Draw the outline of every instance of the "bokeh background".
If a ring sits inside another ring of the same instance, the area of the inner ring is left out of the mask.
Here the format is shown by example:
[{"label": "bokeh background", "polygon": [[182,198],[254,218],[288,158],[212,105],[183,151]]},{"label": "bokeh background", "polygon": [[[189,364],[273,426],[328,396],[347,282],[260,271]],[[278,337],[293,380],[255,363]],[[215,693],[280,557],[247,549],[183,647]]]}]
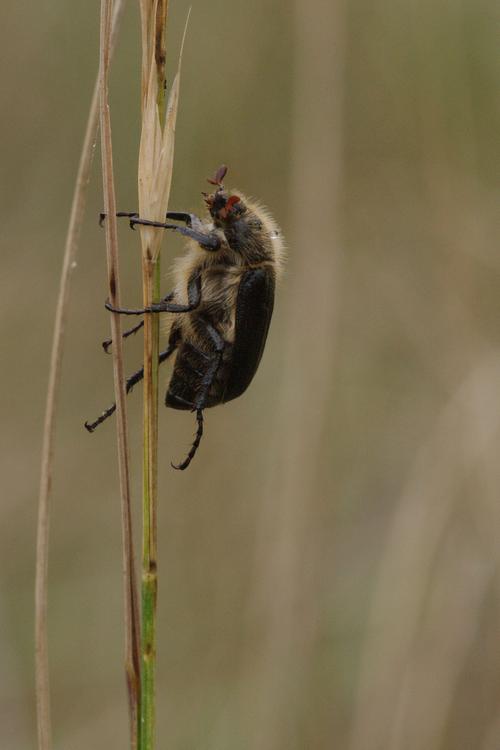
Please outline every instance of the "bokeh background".
[{"label": "bokeh background", "polygon": [[[207,414],[206,435],[192,468],[181,474],[170,470],[170,461],[184,457],[195,427],[190,415],[161,410],[160,433],[158,747],[185,750],[498,750],[500,746],[500,497],[500,410],[499,105],[498,4],[493,0],[321,0],[194,1],[184,60],[171,208],[200,211],[205,180],[222,161],[231,167],[226,183],[257,197],[272,209],[287,238],[289,259],[263,361],[252,387],[242,398]],[[6,750],[34,749],[33,597],[35,532],[42,428],[55,304],[72,192],[98,57],[98,2],[43,0],[30,6],[11,3],[2,8],[2,221],[1,325],[2,331],[0,561],[0,746]],[[124,684],[119,501],[114,425],[110,422],[91,437],[82,428],[112,397],[112,369],[99,344],[107,335],[104,239],[95,219],[102,205],[98,155],[94,166],[68,321],[52,500],[49,621],[55,748],[104,750],[127,747],[126,693]],[[118,203],[122,209],[136,209],[136,169],[139,132],[139,21],[136,3],[127,3],[112,72],[112,115]],[[139,237],[120,227],[123,300],[140,302]],[[135,504],[140,498],[141,396],[138,388],[129,399]],[[171,5],[169,60],[175,61],[188,3],[180,0]],[[180,239],[169,236],[164,250],[165,290],[169,263],[183,251]],[[135,370],[141,358],[141,341],[127,343],[127,369]]]}]

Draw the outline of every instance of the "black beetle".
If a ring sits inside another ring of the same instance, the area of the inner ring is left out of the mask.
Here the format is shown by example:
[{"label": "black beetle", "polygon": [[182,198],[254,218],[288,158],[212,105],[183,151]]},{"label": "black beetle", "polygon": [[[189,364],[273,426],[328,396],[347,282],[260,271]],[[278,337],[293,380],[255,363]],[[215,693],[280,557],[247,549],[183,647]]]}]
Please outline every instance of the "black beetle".
[{"label": "black beetle", "polygon": [[[121,213],[116,215],[129,217],[132,229],[136,224],[175,230],[189,238],[188,253],[175,262],[173,273],[175,281],[175,289],[160,302],[143,309],[114,308],[106,302],[107,309],[126,315],[138,315],[150,313],[166,313],[168,346],[159,356],[160,363],[175,353],[175,362],[165,399],[166,406],[196,412],[198,426],[196,436],[186,459],[174,468],[185,470],[197,451],[203,432],[203,409],[227,402],[241,395],[252,381],[261,359],[267,336],[274,305],[275,283],[281,272],[284,258],[284,246],[280,230],[267,210],[237,191],[226,191],[222,183],[227,170],[223,165],[209,182],[217,188],[209,195],[203,193],[209,215],[204,221],[191,213],[169,212],[165,218],[183,223],[187,226],[144,220],[135,213]],[[84,423],[90,433],[116,410],[113,404],[93,423]],[[143,368],[126,380],[127,393],[144,377]],[[142,322],[123,335],[134,333],[142,327]],[[111,342],[106,340],[103,345],[107,349]]]}]

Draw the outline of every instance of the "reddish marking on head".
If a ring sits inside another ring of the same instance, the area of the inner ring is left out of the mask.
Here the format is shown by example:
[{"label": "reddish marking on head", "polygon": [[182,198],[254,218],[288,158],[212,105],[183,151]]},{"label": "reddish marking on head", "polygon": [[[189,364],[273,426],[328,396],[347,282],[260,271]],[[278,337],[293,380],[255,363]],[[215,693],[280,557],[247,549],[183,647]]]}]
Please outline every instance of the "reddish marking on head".
[{"label": "reddish marking on head", "polygon": [[224,207],[218,211],[218,214],[221,219],[226,219],[232,211],[234,205],[240,201],[240,197],[232,195],[228,198]]},{"label": "reddish marking on head", "polygon": [[223,180],[227,172],[227,166],[221,165],[215,174],[214,178],[208,178],[207,181],[211,184],[221,186]]},{"label": "reddish marking on head", "polygon": [[232,208],[236,203],[240,202],[240,198],[235,195],[231,195],[228,199],[226,203],[226,209],[228,212],[232,210]]}]

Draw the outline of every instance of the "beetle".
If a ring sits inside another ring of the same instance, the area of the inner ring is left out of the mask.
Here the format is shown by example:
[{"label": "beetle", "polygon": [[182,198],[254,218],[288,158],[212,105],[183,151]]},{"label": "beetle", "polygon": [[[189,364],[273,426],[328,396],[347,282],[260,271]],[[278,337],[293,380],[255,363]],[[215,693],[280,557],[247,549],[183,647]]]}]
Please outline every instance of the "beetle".
[{"label": "beetle", "polygon": [[[136,315],[170,313],[166,318],[167,348],[158,355],[160,364],[175,354],[175,360],[165,399],[166,407],[196,412],[197,432],[187,457],[173,468],[184,470],[190,465],[203,436],[204,410],[233,400],[245,392],[257,371],[263,352],[273,311],[276,283],[282,272],[284,257],[284,245],[280,229],[267,210],[238,191],[227,191],[222,182],[228,169],[222,165],[209,181],[215,188],[211,194],[203,193],[208,215],[203,220],[191,213],[168,212],[166,218],[180,224],[158,222],[140,218],[137,213],[119,212],[117,216],[128,217],[132,228],[138,225],[158,227],[179,232],[188,238],[187,254],[174,262],[174,290],[159,302],[142,309],[116,308],[106,301],[107,310],[125,315]],[[86,422],[85,426],[90,433],[115,411],[114,403],[93,423]],[[144,377],[142,368],[125,381],[127,394]],[[123,334],[127,336],[142,328],[142,322]],[[103,345],[106,351],[111,343],[108,339]]]}]

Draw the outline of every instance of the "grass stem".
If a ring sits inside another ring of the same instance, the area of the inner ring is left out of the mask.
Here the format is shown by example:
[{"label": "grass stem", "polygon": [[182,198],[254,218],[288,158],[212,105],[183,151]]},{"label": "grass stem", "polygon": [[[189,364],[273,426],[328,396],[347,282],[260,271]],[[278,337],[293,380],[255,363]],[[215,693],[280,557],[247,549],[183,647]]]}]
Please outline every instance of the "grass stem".
[{"label": "grass stem", "polygon": [[[61,377],[66,324],[70,298],[72,271],[75,263],[85,208],[87,187],[89,182],[98,125],[99,97],[99,74],[94,87],[80,158],[71,207],[71,211],[65,243],[54,326],[47,393],[42,449],[38,509],[35,590],[35,667],[38,750],[50,750],[52,742],[47,624],[48,563],[50,516],[50,496],[52,485],[57,410]],[[113,49],[123,5],[123,0],[116,0],[111,25],[111,54]]]},{"label": "grass stem", "polygon": [[[142,59],[142,126],[138,173],[139,209],[141,216],[160,222],[167,213],[173,167],[174,142],[180,80],[180,66],[183,44],[179,58],[179,67],[166,102],[165,59],[165,33],[168,0],[140,0],[143,48]],[[142,579],[142,649],[140,727],[140,750],[153,750],[155,741],[155,695],[157,568],[158,428],[158,375],[159,323],[158,316],[146,315],[144,329],[144,439],[143,462],[143,556]],[[144,306],[160,300],[160,248],[163,237],[162,230],[141,226],[143,285]]]},{"label": "grass stem", "polygon": [[[124,541],[123,570],[124,575],[126,635],[125,650],[126,672],[129,699],[131,746],[133,750],[137,747],[138,727],[138,707],[140,699],[139,619],[134,567],[134,559],[131,520],[131,506],[128,437],[121,323],[120,314],[111,313],[111,333],[113,341],[113,367],[116,405],[116,421],[120,491],[122,506],[122,525]],[[113,306],[120,307],[119,265],[113,161],[108,86],[111,38],[111,20],[113,0],[101,0],[100,62],[100,121],[104,206],[107,219],[105,223],[109,297]]]},{"label": "grass stem", "polygon": [[[159,316],[145,316],[144,335],[144,390],[143,435],[144,442],[143,459],[143,550],[142,573],[142,644],[140,723],[140,750],[153,750],[155,743],[155,692],[156,644],[157,564],[157,513],[158,491],[158,366],[159,344]],[[154,50],[154,59],[156,70],[156,102],[158,125],[162,131],[165,117],[166,58],[165,39],[168,0],[158,0],[150,9],[149,28],[153,28]],[[144,307],[160,300],[160,255],[157,241],[149,243],[147,237],[153,238],[150,233],[143,233],[143,295]],[[147,107],[143,106],[143,129],[147,126]],[[143,53],[143,63],[152,64],[151,55]],[[143,72],[143,81],[151,82],[151,75]],[[148,18],[147,8],[141,18]],[[147,98],[142,94],[144,106]]]},{"label": "grass stem", "polygon": [[[145,316],[144,337],[144,439],[143,472],[143,554],[142,577],[142,664],[140,732],[141,741],[140,750],[151,750],[154,746],[155,718],[156,619],[157,585],[157,493],[158,487],[157,468],[158,410],[158,372],[159,326],[158,316]],[[143,259],[143,294],[145,307],[159,300],[159,276],[160,264],[159,257],[154,260],[150,258]]]}]

